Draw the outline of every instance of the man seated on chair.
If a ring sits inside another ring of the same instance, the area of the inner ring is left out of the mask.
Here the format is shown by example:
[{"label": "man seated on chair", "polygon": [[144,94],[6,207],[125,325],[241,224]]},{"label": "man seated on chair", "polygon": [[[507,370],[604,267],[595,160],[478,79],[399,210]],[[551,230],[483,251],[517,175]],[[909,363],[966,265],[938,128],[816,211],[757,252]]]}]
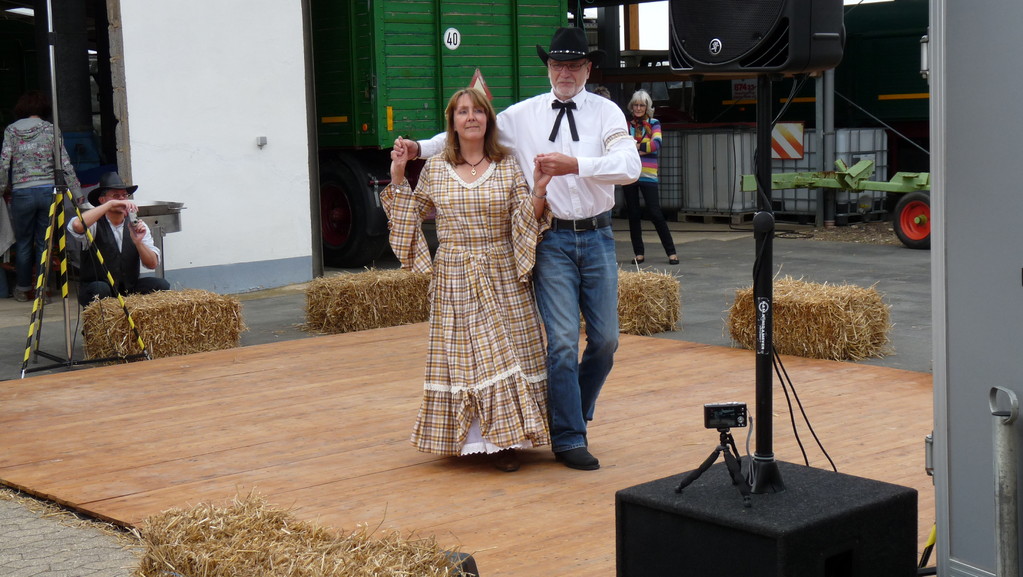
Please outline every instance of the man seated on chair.
[{"label": "man seated on chair", "polygon": [[[112,297],[114,293],[105,273],[108,270],[114,281],[117,295],[144,294],[160,290],[170,290],[170,285],[165,279],[157,277],[140,277],[141,266],[154,271],[160,263],[160,251],[154,244],[151,232],[143,221],[134,217],[139,208],[130,197],[139,186],[124,184],[117,172],[109,172],[101,176],[99,185],[88,193],[89,203],[94,207],[81,214],[81,220],[76,216],[69,221],[67,229],[81,248],[79,271],[78,300],[85,307],[96,298]],[[93,239],[91,244],[86,234],[87,226]],[[102,256],[102,265],[97,250]]]}]

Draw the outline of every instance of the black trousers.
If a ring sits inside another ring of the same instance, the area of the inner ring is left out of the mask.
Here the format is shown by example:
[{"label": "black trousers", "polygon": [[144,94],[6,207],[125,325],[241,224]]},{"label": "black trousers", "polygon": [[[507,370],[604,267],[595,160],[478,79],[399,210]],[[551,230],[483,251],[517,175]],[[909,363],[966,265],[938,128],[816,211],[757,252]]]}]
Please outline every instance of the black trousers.
[{"label": "black trousers", "polygon": [[[113,296],[110,284],[106,281],[80,282],[78,289],[78,299],[81,306],[85,307],[95,298],[104,298]],[[156,277],[140,277],[130,294],[147,294],[152,292],[171,289],[168,281],[162,278]]]},{"label": "black trousers", "polygon": [[662,212],[659,201],[659,192],[657,183],[649,183],[639,182],[622,187],[627,208],[631,239],[634,255],[646,255],[642,235],[642,207],[640,203],[640,193],[642,195],[652,222],[659,237],[666,254],[670,256],[676,253],[674,243]]}]

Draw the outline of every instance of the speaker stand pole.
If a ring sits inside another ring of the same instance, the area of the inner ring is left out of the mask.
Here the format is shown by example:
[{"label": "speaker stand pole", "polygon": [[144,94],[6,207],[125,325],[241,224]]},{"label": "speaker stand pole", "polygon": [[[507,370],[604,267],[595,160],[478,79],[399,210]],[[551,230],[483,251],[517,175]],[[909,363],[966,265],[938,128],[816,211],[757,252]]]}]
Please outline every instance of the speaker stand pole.
[{"label": "speaker stand pole", "polygon": [[751,465],[753,482],[752,493],[757,494],[781,492],[785,490],[773,453],[773,425],[772,421],[773,399],[772,382],[773,358],[773,239],[775,224],[771,203],[771,170],[772,96],[771,79],[766,75],[760,75],[757,84],[757,151],[756,174],[759,185],[758,210],[753,220],[756,256],[755,261],[753,290],[756,315],[756,423],[756,446]]}]

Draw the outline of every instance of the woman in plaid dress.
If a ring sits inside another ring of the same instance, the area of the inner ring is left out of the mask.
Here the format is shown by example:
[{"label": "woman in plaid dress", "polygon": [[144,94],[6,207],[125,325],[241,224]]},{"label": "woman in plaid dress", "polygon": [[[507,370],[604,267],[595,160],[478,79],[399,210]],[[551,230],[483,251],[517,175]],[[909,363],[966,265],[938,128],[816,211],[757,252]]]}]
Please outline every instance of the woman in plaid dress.
[{"label": "woman in plaid dress", "polygon": [[[537,172],[534,190],[530,190],[515,160],[497,142],[495,111],[489,101],[477,90],[465,89],[452,96],[446,109],[448,142],[445,152],[427,161],[414,192],[405,179],[405,166],[417,149],[404,140],[397,140],[392,153],[392,182],[380,196],[390,224],[390,244],[404,267],[418,272],[432,272],[430,328],[423,399],[410,441],[421,451],[445,455],[489,454],[497,468],[511,472],[520,466],[514,450],[549,444],[545,350],[530,280],[535,256],[535,245],[550,219],[544,198],[550,177]],[[432,262],[421,222],[435,210],[439,246]]]}]

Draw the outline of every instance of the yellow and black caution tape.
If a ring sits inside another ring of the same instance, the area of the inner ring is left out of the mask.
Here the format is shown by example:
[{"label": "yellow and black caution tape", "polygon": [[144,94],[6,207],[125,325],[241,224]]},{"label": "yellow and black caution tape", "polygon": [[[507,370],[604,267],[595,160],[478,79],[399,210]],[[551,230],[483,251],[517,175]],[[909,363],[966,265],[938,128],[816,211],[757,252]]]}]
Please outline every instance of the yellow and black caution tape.
[{"label": "yellow and black caution tape", "polygon": [[[49,224],[45,234],[45,245],[42,253],[25,352],[23,360],[21,375],[24,378],[31,354],[33,337],[35,337],[37,347],[41,331],[41,326],[45,289],[48,282],[50,251],[52,240],[56,234],[60,259],[60,273],[61,295],[63,299],[67,299],[69,294],[68,282],[66,233],[63,207],[65,195],[71,198],[67,190],[56,190],[54,200],[50,207]],[[100,249],[95,247],[99,262],[115,295],[137,340],[137,344],[147,360],[152,358],[146,347],[122,296],[116,289],[116,283],[106,265]],[[80,208],[72,199],[71,203],[80,222],[84,222]],[[88,227],[84,227],[86,236],[90,245],[94,246],[95,239]]]}]

